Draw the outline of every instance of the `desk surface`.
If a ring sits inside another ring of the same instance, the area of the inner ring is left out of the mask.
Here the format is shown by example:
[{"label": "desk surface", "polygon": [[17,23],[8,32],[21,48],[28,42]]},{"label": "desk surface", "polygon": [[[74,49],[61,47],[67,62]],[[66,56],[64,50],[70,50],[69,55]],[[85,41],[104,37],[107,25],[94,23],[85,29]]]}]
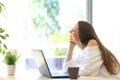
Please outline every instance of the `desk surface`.
[{"label": "desk surface", "polygon": [[[41,76],[37,77],[31,77],[33,78],[29,77],[22,77],[24,76],[20,77],[8,76],[6,77],[0,77],[0,80],[58,80],[57,78],[55,79],[45,77]],[[92,77],[88,77],[82,76],[77,79],[75,80],[112,80],[110,79],[104,78]],[[70,80],[72,79],[66,78],[60,78],[59,80]]]},{"label": "desk surface", "polygon": [[[16,67],[17,67],[16,70],[15,75],[14,76],[10,75],[12,76],[8,75],[7,75],[6,71],[7,73],[5,66],[2,65],[4,64],[0,64],[0,80],[58,80],[58,78],[53,78],[55,79],[51,78],[50,78],[40,75],[39,71],[35,68],[31,69],[26,68],[28,69],[26,69],[24,63],[25,65],[24,60],[23,60],[19,63],[18,63]],[[91,77],[85,76],[81,76],[76,80],[111,80],[111,79],[96,77]],[[69,78],[59,78],[59,80],[72,80]]]},{"label": "desk surface", "polygon": [[[32,70],[28,69],[30,70],[27,70],[23,72],[17,73],[13,76],[11,75],[12,76],[8,75],[10,76],[6,75],[0,75],[0,80],[58,80],[58,78],[50,78],[40,75],[38,71],[34,69]],[[112,80],[110,79],[105,78],[95,77],[82,76],[80,76],[82,77],[80,77],[76,80]],[[69,78],[59,78],[59,80],[72,80]]]}]

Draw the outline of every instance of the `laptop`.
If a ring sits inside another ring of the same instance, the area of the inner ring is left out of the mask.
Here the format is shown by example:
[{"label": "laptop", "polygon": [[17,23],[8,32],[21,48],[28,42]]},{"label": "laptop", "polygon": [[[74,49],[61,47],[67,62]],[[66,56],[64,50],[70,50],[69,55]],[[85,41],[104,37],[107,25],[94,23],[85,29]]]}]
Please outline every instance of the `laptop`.
[{"label": "laptop", "polygon": [[39,70],[40,74],[42,74],[44,76],[51,78],[69,78],[69,74],[66,72],[62,71],[58,72],[60,71],[50,71],[50,69],[47,62],[45,57],[43,51],[38,49],[31,49],[31,53],[36,63],[37,67]]}]

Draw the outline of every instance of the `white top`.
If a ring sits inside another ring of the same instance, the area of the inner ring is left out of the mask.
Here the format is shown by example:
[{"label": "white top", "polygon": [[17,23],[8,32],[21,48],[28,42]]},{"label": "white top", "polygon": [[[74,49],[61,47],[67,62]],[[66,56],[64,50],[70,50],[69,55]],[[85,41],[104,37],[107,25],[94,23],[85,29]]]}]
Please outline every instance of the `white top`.
[{"label": "white top", "polygon": [[79,69],[79,75],[86,76],[96,76],[108,78],[115,80],[120,80],[120,73],[117,75],[113,75],[108,72],[103,64],[102,55],[101,57],[101,52],[98,46],[93,46],[91,47],[87,47],[82,50],[81,54],[76,57],[76,59],[73,59],[73,58],[69,61],[68,62],[64,62],[63,68],[66,72],[69,66],[70,67],[77,66],[81,67]]}]

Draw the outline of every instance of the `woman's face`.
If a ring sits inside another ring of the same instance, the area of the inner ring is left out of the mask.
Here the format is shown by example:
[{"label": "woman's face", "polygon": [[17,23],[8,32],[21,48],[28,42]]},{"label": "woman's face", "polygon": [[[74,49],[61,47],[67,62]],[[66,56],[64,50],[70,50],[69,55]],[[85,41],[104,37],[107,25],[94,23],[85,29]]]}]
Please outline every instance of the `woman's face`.
[{"label": "woman's face", "polygon": [[73,42],[78,43],[80,41],[79,38],[79,33],[78,24],[77,24],[69,31],[70,35],[70,40],[71,38]]}]

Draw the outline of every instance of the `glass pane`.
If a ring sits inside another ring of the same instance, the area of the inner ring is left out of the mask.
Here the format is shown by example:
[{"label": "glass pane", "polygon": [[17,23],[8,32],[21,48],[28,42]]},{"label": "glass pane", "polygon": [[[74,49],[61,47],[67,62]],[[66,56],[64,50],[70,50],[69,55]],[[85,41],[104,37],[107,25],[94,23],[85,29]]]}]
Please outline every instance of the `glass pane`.
[{"label": "glass pane", "polygon": [[26,25],[29,25],[26,30],[27,30],[26,41],[29,48],[33,48],[42,49],[45,54],[49,56],[49,55],[54,56],[64,56],[66,53],[68,45],[68,35],[70,28],[74,26],[75,23],[79,20],[85,20],[86,22],[86,0],[46,0],[31,0],[30,4],[29,2],[30,12],[30,18],[29,22],[26,22]]}]

